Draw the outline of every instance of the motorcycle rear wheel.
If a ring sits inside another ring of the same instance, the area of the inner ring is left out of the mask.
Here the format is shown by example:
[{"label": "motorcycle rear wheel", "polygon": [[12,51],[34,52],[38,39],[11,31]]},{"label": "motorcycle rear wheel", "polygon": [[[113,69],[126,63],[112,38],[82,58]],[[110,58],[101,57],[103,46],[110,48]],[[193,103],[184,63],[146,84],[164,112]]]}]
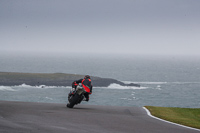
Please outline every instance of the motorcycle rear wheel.
[{"label": "motorcycle rear wheel", "polygon": [[77,94],[75,94],[70,100],[68,104],[67,105],[68,108],[73,108],[75,104],[76,104],[79,99],[79,95]]}]

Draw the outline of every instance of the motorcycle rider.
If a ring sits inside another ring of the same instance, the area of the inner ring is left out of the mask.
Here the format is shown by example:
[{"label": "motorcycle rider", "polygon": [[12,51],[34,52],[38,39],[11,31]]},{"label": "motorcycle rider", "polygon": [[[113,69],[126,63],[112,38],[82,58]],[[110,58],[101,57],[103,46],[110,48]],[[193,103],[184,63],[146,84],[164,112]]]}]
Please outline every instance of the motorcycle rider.
[{"label": "motorcycle rider", "polygon": [[83,88],[85,89],[86,93],[84,93],[84,95],[86,99],[85,101],[89,101],[89,95],[92,94],[92,87],[91,80],[89,75],[85,75],[84,79],[80,79],[73,82],[72,83],[72,92],[71,90],[68,97],[73,94],[73,93],[76,89],[79,83],[81,83]]}]

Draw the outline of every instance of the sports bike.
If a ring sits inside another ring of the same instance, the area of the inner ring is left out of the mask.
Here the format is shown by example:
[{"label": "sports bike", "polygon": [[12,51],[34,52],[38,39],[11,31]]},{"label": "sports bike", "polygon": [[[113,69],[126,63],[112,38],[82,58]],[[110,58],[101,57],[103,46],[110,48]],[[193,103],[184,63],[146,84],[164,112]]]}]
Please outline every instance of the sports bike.
[{"label": "sports bike", "polygon": [[79,85],[75,88],[77,89],[72,88],[70,91],[70,95],[68,97],[68,104],[66,106],[69,108],[73,108],[74,106],[74,105],[78,104],[82,103],[81,102],[84,98],[84,93],[86,93],[85,89],[81,86]]}]

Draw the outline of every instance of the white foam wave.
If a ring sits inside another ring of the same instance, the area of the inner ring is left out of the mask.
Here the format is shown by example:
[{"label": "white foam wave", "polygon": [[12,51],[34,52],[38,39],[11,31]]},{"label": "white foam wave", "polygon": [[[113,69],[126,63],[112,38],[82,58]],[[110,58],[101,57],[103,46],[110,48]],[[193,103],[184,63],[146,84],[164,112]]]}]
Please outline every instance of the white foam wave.
[{"label": "white foam wave", "polygon": [[118,99],[125,100],[132,100],[134,99],[128,98],[120,98]]},{"label": "white foam wave", "polygon": [[31,86],[24,83],[21,85],[16,86],[14,87],[19,87],[30,88],[34,86]]},{"label": "white foam wave", "polygon": [[200,82],[170,82],[168,83],[177,84],[200,84]]},{"label": "white foam wave", "polygon": [[0,86],[0,90],[3,91],[17,91],[11,88],[13,87],[5,86]]},{"label": "white foam wave", "polygon": [[122,81],[123,83],[128,84],[132,83],[139,84],[167,84],[169,82],[140,82],[126,81]]},{"label": "white foam wave", "polygon": [[36,86],[34,87],[43,89],[44,87],[44,89],[47,88],[47,89],[50,88],[68,88],[68,86],[52,86],[40,85],[41,86]]},{"label": "white foam wave", "polygon": [[111,84],[106,88],[111,89],[146,89],[149,87],[143,87],[129,86],[124,86],[114,83]]},{"label": "white foam wave", "polygon": [[53,100],[53,98],[48,97],[44,97],[46,98],[44,99]]},{"label": "white foam wave", "polygon": [[134,83],[137,84],[147,84],[150,85],[148,84],[156,85],[169,84],[200,84],[200,82],[140,82],[126,81],[120,81],[126,84]]},{"label": "white foam wave", "polygon": [[47,88],[45,89],[52,88],[69,88],[69,86],[48,86],[44,85],[34,86],[28,85],[24,83],[22,85],[16,86],[15,87],[29,88],[39,88],[44,89]]}]

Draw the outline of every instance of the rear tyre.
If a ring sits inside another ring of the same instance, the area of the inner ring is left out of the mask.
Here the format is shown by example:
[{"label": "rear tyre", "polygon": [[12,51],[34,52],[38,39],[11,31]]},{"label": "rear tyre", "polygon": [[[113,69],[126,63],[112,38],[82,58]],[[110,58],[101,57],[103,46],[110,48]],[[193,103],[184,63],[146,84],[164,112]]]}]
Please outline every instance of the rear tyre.
[{"label": "rear tyre", "polygon": [[67,105],[68,108],[73,108],[75,104],[76,104],[79,99],[79,95],[77,94],[75,94],[69,101],[69,103]]}]

